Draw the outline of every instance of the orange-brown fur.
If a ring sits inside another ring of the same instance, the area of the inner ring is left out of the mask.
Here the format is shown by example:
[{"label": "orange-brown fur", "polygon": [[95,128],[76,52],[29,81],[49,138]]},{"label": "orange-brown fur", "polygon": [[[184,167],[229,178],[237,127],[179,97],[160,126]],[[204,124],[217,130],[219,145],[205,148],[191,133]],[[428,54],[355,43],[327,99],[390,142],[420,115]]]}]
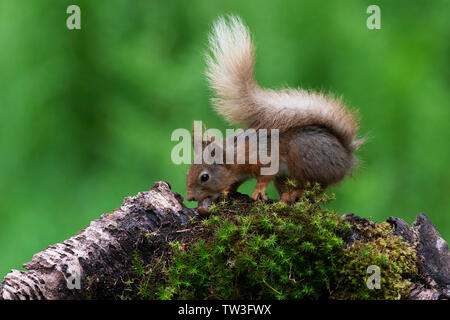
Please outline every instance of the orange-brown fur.
[{"label": "orange-brown fur", "polygon": [[[279,148],[280,170],[272,176],[260,175],[261,164],[192,164],[187,173],[187,199],[201,202],[206,198],[216,198],[222,191],[235,191],[241,183],[250,178],[257,178],[253,199],[265,198],[265,190],[268,184],[273,181],[283,201],[293,201],[301,195],[303,187],[309,182],[318,182],[324,187],[338,182],[351,172],[357,161],[353,154],[364,141],[355,139],[359,128],[357,113],[346,108],[340,99],[314,92],[297,89],[285,89],[277,91],[259,88],[253,76],[254,64],[254,46],[249,32],[240,19],[235,17],[230,17],[227,22],[223,17],[214,26],[210,39],[211,55],[207,57],[207,75],[211,87],[215,92],[213,103],[216,110],[233,124],[243,124],[246,128],[261,129],[279,129]],[[296,185],[293,191],[286,187],[286,178],[295,181]],[[201,181],[201,176],[206,173],[211,178],[205,182]],[[220,146],[226,151],[225,142]],[[246,153],[250,152],[246,143]]]}]

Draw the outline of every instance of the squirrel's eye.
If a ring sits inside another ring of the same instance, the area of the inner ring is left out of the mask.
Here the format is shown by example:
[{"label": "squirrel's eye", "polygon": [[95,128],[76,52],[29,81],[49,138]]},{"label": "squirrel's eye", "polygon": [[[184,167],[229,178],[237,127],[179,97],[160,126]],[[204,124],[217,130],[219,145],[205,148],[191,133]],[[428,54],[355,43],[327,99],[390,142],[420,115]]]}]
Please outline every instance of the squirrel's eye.
[{"label": "squirrel's eye", "polygon": [[209,178],[209,175],[207,174],[202,174],[200,178],[202,182],[206,182]]}]

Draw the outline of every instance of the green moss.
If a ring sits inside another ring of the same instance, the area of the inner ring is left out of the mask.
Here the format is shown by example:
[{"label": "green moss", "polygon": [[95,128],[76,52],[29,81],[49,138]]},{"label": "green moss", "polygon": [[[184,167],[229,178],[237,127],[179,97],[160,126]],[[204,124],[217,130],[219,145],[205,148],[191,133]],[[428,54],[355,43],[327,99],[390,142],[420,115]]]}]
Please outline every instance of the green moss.
[{"label": "green moss", "polygon": [[[346,263],[339,275],[336,291],[333,297],[339,299],[400,299],[408,296],[410,284],[409,278],[413,277],[416,272],[416,254],[414,249],[407,243],[402,241],[401,237],[395,236],[389,224],[385,222],[379,224],[355,225],[362,237],[362,239],[353,243],[345,252],[345,259]],[[369,289],[366,284],[366,281],[359,281],[368,277],[367,268],[372,265],[380,267],[380,289]]]},{"label": "green moss", "polygon": [[[320,192],[319,186],[306,191],[298,203],[291,205],[280,203],[254,203],[245,197],[234,199],[224,199],[212,207],[213,215],[208,219],[191,221],[188,227],[194,230],[202,230],[197,238],[185,242],[171,241],[167,249],[169,256],[156,258],[147,266],[143,266],[142,260],[135,256],[136,278],[128,284],[127,297],[146,299],[202,299],[207,298],[230,299],[314,299],[323,298],[346,299],[393,299],[406,296],[409,283],[407,278],[415,273],[415,258],[414,249],[393,234],[391,228],[385,223],[359,229],[361,240],[354,242],[350,247],[345,247],[343,238],[351,226],[332,210],[324,209],[322,204],[334,198]],[[371,265],[378,265],[382,271],[381,290],[369,290],[366,285],[367,269]]]}]

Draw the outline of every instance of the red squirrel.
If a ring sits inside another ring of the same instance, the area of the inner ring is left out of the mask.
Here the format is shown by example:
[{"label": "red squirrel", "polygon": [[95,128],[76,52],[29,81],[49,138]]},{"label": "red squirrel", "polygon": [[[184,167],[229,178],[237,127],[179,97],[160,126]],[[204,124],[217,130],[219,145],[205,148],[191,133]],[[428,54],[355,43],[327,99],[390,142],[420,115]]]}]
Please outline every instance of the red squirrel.
[{"label": "red squirrel", "polygon": [[[203,163],[190,165],[187,174],[187,201],[198,201],[200,214],[209,215],[208,206],[223,193],[234,192],[242,183],[251,178],[257,178],[253,199],[267,199],[265,192],[267,186],[272,180],[280,196],[280,201],[293,202],[300,197],[307,183],[319,183],[323,188],[341,181],[358,164],[354,153],[365,140],[356,138],[359,127],[357,112],[346,108],[341,100],[321,93],[289,88],[278,90],[263,89],[254,81],[254,47],[249,30],[238,17],[232,16],[220,19],[214,24],[209,40],[211,54],[207,56],[207,77],[215,95],[212,101],[217,112],[233,124],[239,124],[257,131],[263,129],[279,129],[279,170],[274,174],[262,175],[260,170],[264,166],[259,162],[252,164]],[[202,147],[214,142],[226,150],[225,142],[207,141]],[[295,188],[287,187],[286,179],[295,182]],[[249,152],[249,144],[244,141],[247,157]],[[228,137],[236,145],[238,139]]]}]

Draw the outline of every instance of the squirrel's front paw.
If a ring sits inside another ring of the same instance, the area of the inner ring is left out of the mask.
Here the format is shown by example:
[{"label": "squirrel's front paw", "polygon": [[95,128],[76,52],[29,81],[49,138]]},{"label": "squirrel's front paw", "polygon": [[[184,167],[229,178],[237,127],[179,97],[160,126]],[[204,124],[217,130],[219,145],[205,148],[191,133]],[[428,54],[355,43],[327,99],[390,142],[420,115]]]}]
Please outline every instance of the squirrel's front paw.
[{"label": "squirrel's front paw", "polygon": [[264,190],[255,190],[252,196],[253,200],[257,201],[262,200],[267,200],[267,197]]}]

